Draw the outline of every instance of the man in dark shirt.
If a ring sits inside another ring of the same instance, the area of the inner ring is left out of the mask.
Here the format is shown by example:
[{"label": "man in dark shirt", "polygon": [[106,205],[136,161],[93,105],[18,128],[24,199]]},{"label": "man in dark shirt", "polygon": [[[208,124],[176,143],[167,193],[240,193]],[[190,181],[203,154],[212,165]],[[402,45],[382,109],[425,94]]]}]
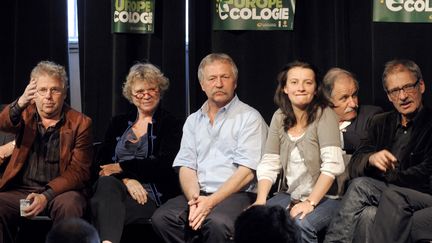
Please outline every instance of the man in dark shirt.
[{"label": "man in dark shirt", "polygon": [[[422,104],[422,96],[425,90],[425,84],[419,67],[412,60],[392,60],[386,64],[383,76],[383,85],[389,99],[393,104],[396,111],[376,115],[373,119],[369,130],[368,137],[354,154],[349,165],[350,177],[356,177],[351,183],[342,201],[340,211],[333,219],[326,236],[325,242],[352,242],[354,230],[363,211],[369,207],[379,207],[376,215],[381,215],[380,210],[386,211],[390,210],[392,215],[401,214],[401,211],[381,207],[381,200],[386,192],[390,190],[402,191],[408,190],[426,194],[432,193],[431,185],[432,165],[432,111]],[[364,241],[393,242],[405,231],[408,235],[412,227],[407,227],[389,235],[383,235],[382,231],[377,231],[377,217],[373,224],[374,233]],[[380,225],[384,228],[396,222],[391,216],[386,218],[380,218]]]},{"label": "man in dark shirt", "polygon": [[54,224],[65,218],[82,216],[86,203],[82,190],[90,177],[90,169],[92,154],[92,134],[90,118],[72,109],[64,103],[67,87],[67,77],[64,67],[48,61],[42,61],[32,70],[31,79],[24,92],[18,99],[4,109],[0,114],[0,130],[15,134],[16,138],[16,144],[10,159],[0,180],[0,242],[12,242],[15,234],[20,215],[20,199],[30,199],[30,205],[24,209],[25,216],[30,218],[45,213],[53,219]]}]

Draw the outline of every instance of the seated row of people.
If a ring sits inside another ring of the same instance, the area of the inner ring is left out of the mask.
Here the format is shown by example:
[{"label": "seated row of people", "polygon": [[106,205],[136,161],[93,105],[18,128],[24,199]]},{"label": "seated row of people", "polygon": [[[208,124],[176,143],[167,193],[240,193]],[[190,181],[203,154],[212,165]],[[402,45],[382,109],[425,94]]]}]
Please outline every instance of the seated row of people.
[{"label": "seated row of people", "polygon": [[[383,111],[378,107],[358,105],[359,84],[352,73],[336,67],[328,71],[321,84],[315,67],[307,63],[296,61],[289,64],[279,73],[274,100],[279,108],[274,114],[269,128],[257,110],[240,101],[236,94],[238,71],[235,63],[228,55],[215,53],[207,56],[200,63],[198,73],[200,84],[208,100],[183,123],[161,108],[160,102],[170,83],[158,68],[150,64],[136,64],[130,70],[123,87],[123,95],[137,108],[132,114],[113,117],[96,160],[100,165],[99,178],[94,185],[90,201],[92,222],[98,231],[102,242],[120,242],[124,226],[145,219],[151,219],[154,230],[166,242],[184,242],[196,239],[206,242],[229,242],[235,239],[234,223],[243,210],[252,205],[276,205],[284,207],[294,220],[301,242],[318,242],[318,233],[328,228],[325,242],[404,242],[431,239],[432,171],[432,142],[429,109],[421,103],[425,85],[419,68],[414,62],[406,60],[394,60],[386,64],[382,85],[397,111],[375,115]],[[0,130],[16,134],[8,162],[2,165],[5,174],[0,178],[0,238],[5,242],[13,242],[20,214],[19,199],[30,199],[32,204],[24,210],[27,218],[43,213],[49,215],[55,224],[65,218],[82,217],[89,197],[87,190],[92,160],[92,140],[91,119],[64,104],[67,78],[63,67],[51,62],[40,62],[32,72],[30,81],[23,94],[0,113]],[[280,178],[276,195],[268,195],[279,174]],[[348,177],[354,178],[343,197]],[[183,194],[177,193],[178,179]]]}]

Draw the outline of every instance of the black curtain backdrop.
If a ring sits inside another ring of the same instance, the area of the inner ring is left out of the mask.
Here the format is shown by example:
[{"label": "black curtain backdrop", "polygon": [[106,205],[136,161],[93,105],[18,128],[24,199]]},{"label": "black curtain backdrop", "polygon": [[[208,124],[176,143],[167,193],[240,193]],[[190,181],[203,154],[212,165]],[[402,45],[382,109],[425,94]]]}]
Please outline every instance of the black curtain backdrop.
[{"label": "black curtain backdrop", "polygon": [[[422,69],[427,88],[424,102],[430,106],[431,98],[429,85],[432,78],[432,58],[429,54],[432,50],[432,24],[382,23],[372,23],[372,1],[336,0],[321,1],[311,0],[297,1],[294,31],[212,31],[211,26],[211,9],[213,1],[192,1],[189,10],[190,41],[189,45],[190,107],[192,112],[199,108],[205,98],[196,76],[199,61],[210,52],[225,52],[232,56],[239,68],[239,82],[237,93],[241,99],[259,110],[268,123],[276,107],[273,102],[276,75],[285,64],[298,58],[315,64],[324,72],[335,65],[355,72],[360,83],[360,103],[379,105],[388,110],[392,108],[382,88],[381,77],[384,63],[393,58],[408,58],[417,62]],[[111,116],[128,111],[131,107],[121,96],[121,87],[130,66],[137,61],[148,61],[160,67],[170,79],[172,85],[163,102],[166,108],[178,116],[184,116],[186,111],[185,96],[185,2],[156,0],[155,33],[150,35],[128,34],[111,34],[111,1],[101,0],[78,0],[80,43],[80,62],[83,111],[94,120],[96,140],[101,139]],[[8,103],[21,95],[28,82],[29,72],[40,60],[51,60],[68,67],[67,48],[67,21],[66,0],[15,0],[2,3],[2,13],[0,17],[3,33],[0,37],[0,103]]]},{"label": "black curtain backdrop", "polygon": [[94,0],[90,1],[78,0],[80,59],[80,66],[83,112],[90,116],[93,120],[96,140],[101,140],[109,121],[112,116],[126,112],[133,108],[122,96],[121,88],[130,67],[138,61],[143,62],[149,62],[159,67],[170,80],[170,88],[163,99],[163,106],[177,116],[185,117],[185,45],[184,41],[185,35],[185,3],[181,1],[165,1],[159,0],[155,1],[155,14],[154,18],[155,28],[154,34],[123,34],[111,33],[111,0]]},{"label": "black curtain backdrop", "polygon": [[31,70],[39,61],[46,60],[53,61],[68,68],[68,58],[67,54],[68,46],[67,21],[67,7],[66,0],[40,0],[36,1],[26,0],[15,0],[13,1],[2,1],[1,6],[0,23],[2,23],[2,34],[0,34],[0,103],[10,103],[21,95],[28,83]]},{"label": "black curtain backdrop", "polygon": [[393,58],[408,58],[414,60],[421,67],[427,87],[425,102],[431,105],[429,83],[432,78],[431,62],[432,56],[428,55],[432,50],[432,24],[380,23],[372,23],[372,1],[336,0],[321,1],[311,0],[301,0],[296,2],[296,10],[293,31],[211,31],[212,17],[209,13],[213,1],[195,1],[191,6],[191,30],[190,51],[191,67],[190,72],[193,98],[191,105],[191,111],[197,110],[205,99],[197,82],[196,71],[200,60],[210,52],[224,52],[230,55],[238,65],[239,75],[237,93],[242,100],[259,110],[268,123],[276,108],[273,102],[277,73],[287,63],[296,59],[302,60],[315,64],[321,71],[322,76],[330,68],[336,66],[345,68],[355,73],[360,83],[360,104],[376,104],[387,110],[392,108],[382,88],[381,77],[384,63]]}]

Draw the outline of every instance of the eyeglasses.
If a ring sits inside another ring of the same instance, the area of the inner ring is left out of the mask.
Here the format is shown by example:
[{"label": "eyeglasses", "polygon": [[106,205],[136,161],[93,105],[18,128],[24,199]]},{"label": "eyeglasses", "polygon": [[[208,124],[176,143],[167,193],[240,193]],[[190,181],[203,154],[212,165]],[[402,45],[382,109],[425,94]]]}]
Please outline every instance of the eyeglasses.
[{"label": "eyeglasses", "polygon": [[41,96],[46,96],[49,92],[52,95],[58,95],[62,94],[63,90],[63,89],[56,87],[54,87],[49,89],[45,88],[41,88],[37,90],[37,93]]},{"label": "eyeglasses", "polygon": [[420,79],[416,79],[418,80],[414,83],[409,84],[405,85],[404,86],[400,88],[396,88],[389,90],[387,90],[387,94],[392,98],[394,99],[398,98],[401,90],[403,90],[405,93],[410,94],[414,93],[417,85],[419,84]]},{"label": "eyeglasses", "polygon": [[160,91],[156,88],[150,88],[148,89],[139,90],[134,94],[133,92],[132,94],[135,98],[140,99],[141,99],[146,95],[144,94],[148,94],[150,96],[154,96]]}]

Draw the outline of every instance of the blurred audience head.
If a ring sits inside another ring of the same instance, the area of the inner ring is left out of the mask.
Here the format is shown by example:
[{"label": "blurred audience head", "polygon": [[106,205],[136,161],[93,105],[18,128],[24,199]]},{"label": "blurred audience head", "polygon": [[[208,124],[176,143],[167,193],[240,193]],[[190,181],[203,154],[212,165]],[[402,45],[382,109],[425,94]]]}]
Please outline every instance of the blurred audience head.
[{"label": "blurred audience head", "polygon": [[285,209],[279,206],[252,206],[241,214],[237,219],[235,223],[235,234],[234,239],[236,243],[263,243],[267,242],[276,243],[283,243],[298,242],[299,236],[298,230],[293,219],[290,218]]},{"label": "blurred audience head", "polygon": [[46,243],[101,243],[97,232],[95,228],[84,220],[77,218],[66,219],[66,220],[62,221],[55,225],[53,227],[48,234],[46,239]]}]

